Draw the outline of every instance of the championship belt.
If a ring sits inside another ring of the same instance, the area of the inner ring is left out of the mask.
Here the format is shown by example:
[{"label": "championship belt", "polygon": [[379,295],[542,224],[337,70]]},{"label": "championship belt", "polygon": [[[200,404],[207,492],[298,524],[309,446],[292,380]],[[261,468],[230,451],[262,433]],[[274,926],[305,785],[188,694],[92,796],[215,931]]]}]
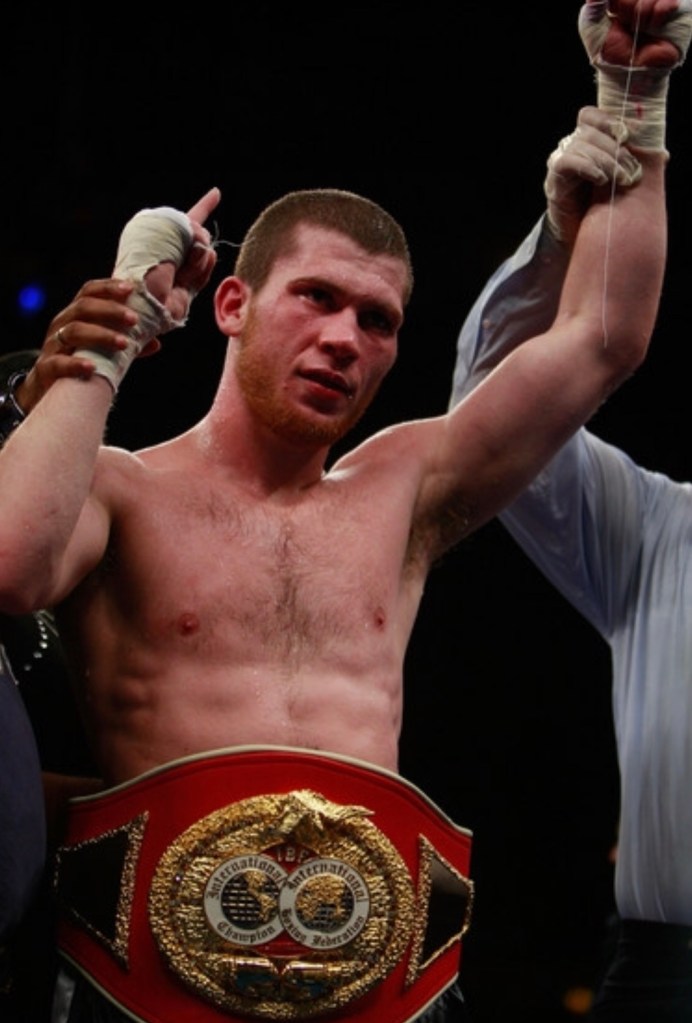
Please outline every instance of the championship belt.
[{"label": "championship belt", "polygon": [[349,758],[280,747],[237,747],[173,762],[97,795],[71,800],[65,843],[57,851],[55,884],[61,915],[57,937],[61,954],[124,1012],[144,1023],[245,1023],[249,1020],[347,1020],[362,1023],[408,1023],[426,1009],[458,976],[462,936],[469,926],[473,891],[469,873],[472,833],[455,825],[420,790],[393,773]]}]

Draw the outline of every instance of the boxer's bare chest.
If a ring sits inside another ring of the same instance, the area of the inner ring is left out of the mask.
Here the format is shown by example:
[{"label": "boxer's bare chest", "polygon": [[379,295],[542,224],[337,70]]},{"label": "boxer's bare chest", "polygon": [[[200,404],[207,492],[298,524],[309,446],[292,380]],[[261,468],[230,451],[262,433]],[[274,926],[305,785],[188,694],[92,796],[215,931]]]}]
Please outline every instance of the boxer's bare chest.
[{"label": "boxer's bare chest", "polygon": [[375,501],[367,488],[321,484],[288,500],[261,499],[235,486],[169,472],[154,477],[120,517],[111,549],[100,574],[102,584],[118,595],[129,594],[130,604],[150,634],[222,640],[235,648],[260,644],[282,655],[342,644],[388,630],[397,614],[408,533],[407,515],[395,514],[396,496]]}]

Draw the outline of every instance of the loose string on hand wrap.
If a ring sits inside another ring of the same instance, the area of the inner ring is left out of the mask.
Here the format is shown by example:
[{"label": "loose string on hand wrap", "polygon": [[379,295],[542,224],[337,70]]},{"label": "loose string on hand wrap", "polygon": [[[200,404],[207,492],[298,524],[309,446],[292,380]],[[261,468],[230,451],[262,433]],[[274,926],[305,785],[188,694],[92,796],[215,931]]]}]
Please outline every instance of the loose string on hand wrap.
[{"label": "loose string on hand wrap", "polygon": [[[604,349],[608,346],[607,309],[608,295],[608,276],[610,257],[612,247],[611,240],[614,209],[617,186],[616,175],[613,175],[610,194],[603,269],[603,292],[601,316],[602,320],[603,344]],[[620,140],[626,136],[625,112],[629,96],[634,64],[634,60],[639,36],[641,8],[638,4],[637,9],[632,41],[632,46],[621,107],[619,125],[623,130],[618,132],[616,143],[615,162],[617,164],[622,144]]]}]

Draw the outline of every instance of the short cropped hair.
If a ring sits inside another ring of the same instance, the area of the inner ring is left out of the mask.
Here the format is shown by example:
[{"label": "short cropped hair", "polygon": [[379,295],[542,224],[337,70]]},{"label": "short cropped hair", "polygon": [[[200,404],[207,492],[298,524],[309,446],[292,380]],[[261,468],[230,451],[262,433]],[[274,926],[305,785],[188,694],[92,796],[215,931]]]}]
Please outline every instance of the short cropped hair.
[{"label": "short cropped hair", "polygon": [[403,299],[405,304],[410,297],[413,285],[413,272],[408,245],[403,230],[393,217],[377,204],[354,193],[337,189],[316,189],[291,192],[267,206],[247,232],[239,250],[234,273],[257,292],[266,281],[276,260],[290,253],[295,243],[295,228],[301,224],[310,224],[338,232],[352,239],[365,251],[373,255],[387,255],[399,260],[405,265],[406,281]]}]

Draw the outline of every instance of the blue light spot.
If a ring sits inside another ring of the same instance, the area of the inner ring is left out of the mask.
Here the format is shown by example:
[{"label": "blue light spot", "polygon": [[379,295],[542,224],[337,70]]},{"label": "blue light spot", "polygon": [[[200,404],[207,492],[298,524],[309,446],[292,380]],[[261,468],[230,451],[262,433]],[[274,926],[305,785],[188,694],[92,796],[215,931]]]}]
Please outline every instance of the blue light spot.
[{"label": "blue light spot", "polygon": [[20,313],[26,316],[31,316],[37,314],[44,308],[46,301],[46,294],[44,288],[38,284],[32,283],[26,285],[20,289],[17,300]]}]

